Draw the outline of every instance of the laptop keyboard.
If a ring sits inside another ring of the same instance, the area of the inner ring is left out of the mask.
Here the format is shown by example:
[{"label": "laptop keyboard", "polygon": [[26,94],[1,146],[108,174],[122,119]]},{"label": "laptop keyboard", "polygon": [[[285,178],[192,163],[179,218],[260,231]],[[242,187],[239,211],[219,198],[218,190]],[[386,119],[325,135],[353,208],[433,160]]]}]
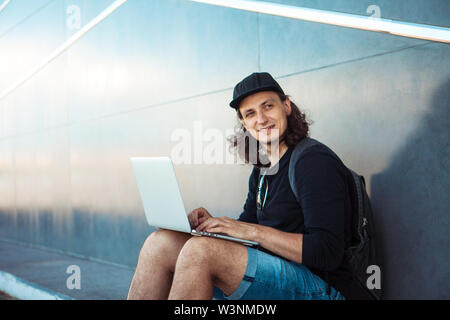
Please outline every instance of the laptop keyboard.
[{"label": "laptop keyboard", "polygon": [[[226,234],[222,233],[212,233],[204,231],[198,231],[194,229],[191,232],[192,235],[203,236],[216,237],[225,236],[230,237]],[[258,246],[259,244],[255,242],[256,243],[251,243],[244,241],[246,240],[238,239],[237,239],[233,241],[235,241],[240,240],[237,242],[240,242],[245,245],[252,246]],[[229,238],[232,240],[234,239]]]},{"label": "laptop keyboard", "polygon": [[216,234],[203,231],[200,231],[194,230],[192,231],[201,235],[210,236],[216,236]]},{"label": "laptop keyboard", "polygon": [[192,232],[194,232],[200,235],[208,236],[213,237],[217,237],[218,235],[222,235],[226,236],[226,234],[222,233],[211,233],[203,231],[192,230]]}]

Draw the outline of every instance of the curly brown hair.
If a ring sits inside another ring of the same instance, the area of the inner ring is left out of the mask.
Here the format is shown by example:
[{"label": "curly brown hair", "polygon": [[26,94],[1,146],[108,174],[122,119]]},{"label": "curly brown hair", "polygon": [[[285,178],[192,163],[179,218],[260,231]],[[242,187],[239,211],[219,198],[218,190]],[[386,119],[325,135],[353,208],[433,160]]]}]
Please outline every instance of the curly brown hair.
[{"label": "curly brown hair", "polygon": [[[238,156],[247,164],[250,163],[259,168],[264,167],[270,167],[270,161],[262,148],[260,142],[251,135],[245,128],[240,121],[233,135],[229,136],[227,140],[230,144],[230,152],[237,152]],[[287,118],[287,128],[280,138],[278,142],[284,142],[288,148],[295,147],[299,141],[309,136],[309,127],[313,122],[306,120],[306,115],[300,110],[294,102],[290,101],[291,109],[291,113]],[[282,102],[284,102],[289,96],[276,92]],[[239,109],[240,108],[236,108],[237,114],[239,120],[243,119]],[[250,152],[252,146],[256,149],[256,154]]]}]

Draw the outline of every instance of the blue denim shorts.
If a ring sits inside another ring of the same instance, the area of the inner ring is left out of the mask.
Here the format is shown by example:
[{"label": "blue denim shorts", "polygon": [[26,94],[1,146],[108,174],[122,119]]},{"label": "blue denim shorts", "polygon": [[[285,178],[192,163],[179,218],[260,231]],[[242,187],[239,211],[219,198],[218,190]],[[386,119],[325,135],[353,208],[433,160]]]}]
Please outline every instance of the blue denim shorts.
[{"label": "blue denim shorts", "polygon": [[304,265],[273,256],[259,250],[248,247],[248,262],[245,274],[238,288],[230,296],[226,296],[219,288],[214,287],[214,299],[219,300],[263,300],[267,299],[276,300],[346,300],[340,293],[330,285],[330,295],[327,294],[327,283],[318,276],[314,274]]}]

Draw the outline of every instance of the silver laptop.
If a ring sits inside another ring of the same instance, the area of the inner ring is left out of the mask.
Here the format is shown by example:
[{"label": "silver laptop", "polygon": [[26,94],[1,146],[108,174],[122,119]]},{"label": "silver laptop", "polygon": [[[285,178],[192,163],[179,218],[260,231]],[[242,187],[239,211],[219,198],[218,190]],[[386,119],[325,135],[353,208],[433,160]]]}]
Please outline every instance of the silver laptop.
[{"label": "silver laptop", "polygon": [[132,157],[130,159],[145,212],[147,221],[149,225],[160,228],[189,233],[195,236],[208,236],[238,242],[250,246],[259,246],[257,242],[232,237],[220,234],[193,230],[190,225],[178,185],[171,159],[168,157]]}]

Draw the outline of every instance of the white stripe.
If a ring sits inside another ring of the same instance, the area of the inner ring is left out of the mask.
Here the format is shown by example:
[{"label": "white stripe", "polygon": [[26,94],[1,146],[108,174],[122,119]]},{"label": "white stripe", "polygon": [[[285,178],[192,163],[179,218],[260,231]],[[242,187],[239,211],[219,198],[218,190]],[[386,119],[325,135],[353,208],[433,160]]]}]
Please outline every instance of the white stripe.
[{"label": "white stripe", "polygon": [[10,2],[10,0],[5,0],[0,6],[0,13]]},{"label": "white stripe", "polygon": [[73,300],[73,298],[53,291],[46,288],[41,287],[38,285],[24,280],[4,271],[0,271],[0,291],[4,292],[13,297],[22,300]]},{"label": "white stripe", "polygon": [[191,1],[208,4],[232,8],[249,11],[303,20],[370,31],[382,32],[394,35],[441,42],[450,43],[450,28],[397,21],[388,19],[368,17],[342,13],[278,4],[267,2],[247,0],[191,0]]},{"label": "white stripe", "polygon": [[49,63],[61,54],[66,50],[95,26],[102,21],[112,13],[119,7],[128,0],[118,0],[113,3],[87,24],[67,40],[40,63],[32,69],[24,76],[16,81],[10,86],[2,92],[0,94],[0,100],[4,98],[18,87],[21,85],[42,69]]}]

